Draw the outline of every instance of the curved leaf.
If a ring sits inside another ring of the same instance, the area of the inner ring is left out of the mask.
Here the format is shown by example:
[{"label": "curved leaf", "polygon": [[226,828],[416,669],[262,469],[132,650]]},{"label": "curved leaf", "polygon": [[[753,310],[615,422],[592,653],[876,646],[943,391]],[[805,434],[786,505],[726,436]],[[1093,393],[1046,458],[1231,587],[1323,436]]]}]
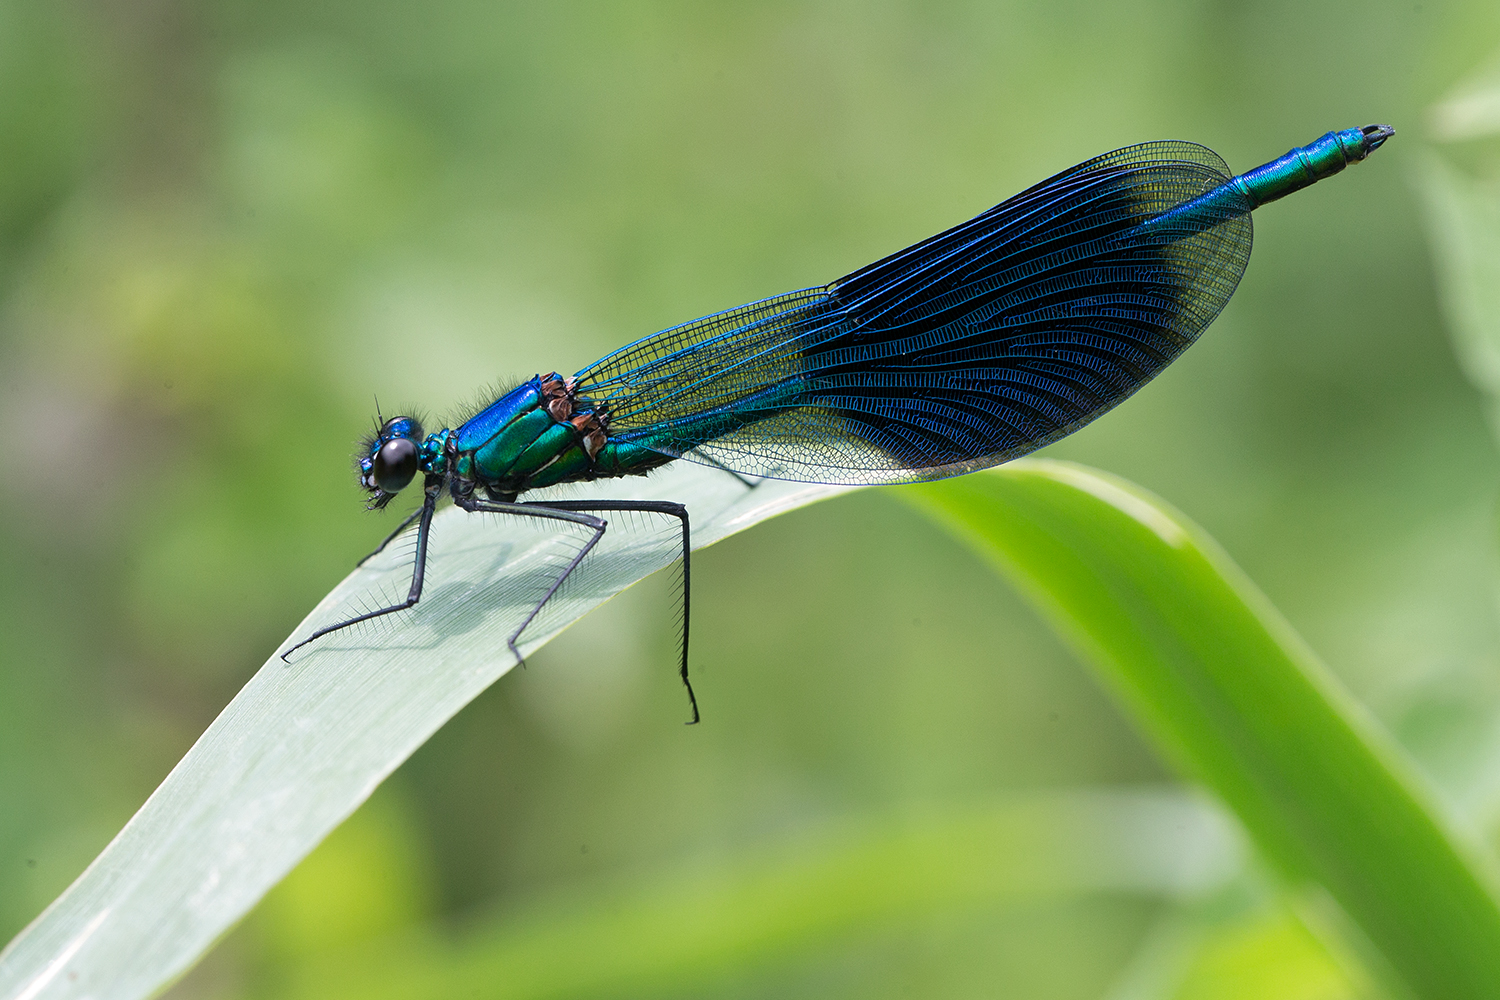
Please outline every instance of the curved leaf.
[{"label": "curved leaf", "polygon": [[[274,654],[243,688],[117,836],[66,892],[0,953],[0,997],[30,1000],[67,997],[136,998],[150,995],[190,966],[449,718],[514,665],[505,640],[531,607],[541,573],[553,570],[582,541],[549,523],[469,515],[453,507],[435,519],[426,592],[415,609],[322,639],[294,656],[290,667]],[[768,481],[752,489],[724,472],[681,462],[648,479],[603,483],[568,495],[684,501],[694,516],[693,545],[705,546],[777,513],[836,494],[846,488]],[[595,606],[675,559],[680,552],[675,524],[654,524],[651,517],[610,514],[612,529],[529,630],[521,651],[532,652]],[[410,539],[400,539],[341,582],[294,632],[294,637],[405,592],[410,582]]]},{"label": "curved leaf", "polygon": [[1064,462],[1028,460],[988,472],[900,492],[962,538],[1017,586],[1123,701],[1140,725],[1182,768],[1206,782],[1237,813],[1260,847],[1291,879],[1322,884],[1377,951],[1373,970],[1432,1000],[1493,997],[1500,979],[1500,918],[1493,871],[1483,853],[1448,826],[1402,751],[1360,708],[1247,578],[1205,533],[1158,499],[1119,479]]}]

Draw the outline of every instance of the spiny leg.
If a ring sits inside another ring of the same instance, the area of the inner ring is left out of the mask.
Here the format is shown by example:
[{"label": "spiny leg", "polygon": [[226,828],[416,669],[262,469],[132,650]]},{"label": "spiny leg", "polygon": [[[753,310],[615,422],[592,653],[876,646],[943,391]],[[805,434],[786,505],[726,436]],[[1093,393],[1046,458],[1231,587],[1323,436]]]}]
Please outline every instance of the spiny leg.
[{"label": "spiny leg", "polygon": [[356,616],[335,624],[321,628],[305,639],[284,651],[280,656],[286,662],[290,662],[288,658],[292,652],[325,635],[371,619],[407,609],[415,605],[420,598],[423,586],[427,553],[427,546],[431,522],[438,496],[437,489],[428,489],[421,508],[415,513],[420,517],[412,583],[406,601]]},{"label": "spiny leg", "polygon": [[689,696],[692,715],[689,725],[696,724],[700,717],[695,695],[689,678],[688,663],[691,581],[690,573],[691,553],[689,516],[686,507],[677,503],[661,501],[529,501],[525,506],[542,507],[572,511],[638,511],[658,513],[675,517],[680,520],[682,531],[683,589],[680,676]]},{"label": "spiny leg", "polygon": [[516,641],[570,575],[602,538],[607,528],[605,520],[569,510],[564,507],[551,507],[539,504],[481,500],[471,497],[455,498],[455,503],[469,512],[505,513],[569,521],[592,529],[594,533],[552,584],[515,631],[508,637],[507,644],[519,665],[525,666]]},{"label": "spiny leg", "polygon": [[[540,501],[523,503],[478,500],[471,497],[456,500],[457,505],[470,512],[507,513],[569,521],[592,529],[594,534],[555,580],[515,631],[508,637],[507,644],[519,664],[525,665],[516,641],[571,574],[602,538],[607,528],[607,521],[585,515],[584,511],[636,511],[660,513],[678,518],[682,526],[683,600],[680,676],[689,696],[692,718],[688,724],[696,724],[701,718],[688,673],[691,583],[690,523],[687,510],[682,504],[660,501],[613,501],[567,502]],[[412,586],[406,600],[320,629],[285,651],[281,656],[287,663],[290,653],[325,635],[374,618],[410,608],[419,601],[423,585],[430,527],[438,493],[429,491],[421,508],[409,515],[361,564],[380,551],[415,520],[420,518]]]},{"label": "spiny leg", "polygon": [[421,516],[425,507],[425,502],[424,507],[420,507],[404,518],[401,522],[375,549],[360,560],[355,566],[363,566],[365,562],[382,552],[391,542]]}]

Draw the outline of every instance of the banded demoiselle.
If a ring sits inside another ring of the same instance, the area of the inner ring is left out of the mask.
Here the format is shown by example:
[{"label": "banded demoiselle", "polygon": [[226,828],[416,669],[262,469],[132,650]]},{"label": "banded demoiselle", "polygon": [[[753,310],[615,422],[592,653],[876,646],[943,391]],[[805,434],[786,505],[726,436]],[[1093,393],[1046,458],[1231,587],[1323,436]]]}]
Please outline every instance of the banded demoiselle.
[{"label": "banded demoiselle", "polygon": [[462,509],[572,522],[592,533],[507,640],[519,662],[519,636],[607,531],[602,512],[641,511],[678,519],[682,537],[683,613],[680,672],[696,722],[700,716],[688,676],[689,514],[681,504],[649,501],[517,501],[529,489],[646,473],[678,458],[705,463],[739,475],[834,484],[910,483],[963,474],[1004,463],[1064,437],[1129,397],[1189,347],[1224,307],[1244,273],[1253,244],[1250,211],[1360,162],[1395,133],[1388,125],[1334,131],[1240,176],[1231,176],[1223,160],[1202,145],[1177,141],[1149,142],[1103,154],[1052,177],[964,223],[831,282],[716,313],[631,343],[571,376],[537,375],[449,427],[428,435],[412,416],[392,416],[360,448],[357,473],[371,509],[383,508],[421,472],[423,503],[376,549],[417,523],[413,579],[406,599],[319,629],[282,655],[338,629],[413,607],[421,598],[432,517],[444,492]]}]

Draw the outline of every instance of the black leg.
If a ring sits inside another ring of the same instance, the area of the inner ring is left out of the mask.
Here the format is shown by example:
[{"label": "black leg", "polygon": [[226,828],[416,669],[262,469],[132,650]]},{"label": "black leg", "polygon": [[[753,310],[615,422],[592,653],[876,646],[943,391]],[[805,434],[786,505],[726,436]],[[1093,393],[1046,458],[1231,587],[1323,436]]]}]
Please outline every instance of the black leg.
[{"label": "black leg", "polygon": [[691,581],[690,573],[691,555],[689,515],[685,506],[676,503],[660,501],[602,501],[531,501],[523,505],[573,511],[640,511],[664,514],[678,518],[681,524],[682,539],[683,586],[680,676],[689,696],[692,715],[689,725],[698,723],[700,717],[695,695],[689,679],[688,663]]},{"label": "black leg", "polygon": [[[662,501],[536,501],[523,503],[481,500],[472,497],[454,498],[459,506],[469,512],[504,513],[569,521],[592,529],[594,534],[570,562],[507,640],[507,645],[519,664],[524,665],[517,643],[518,639],[571,574],[602,538],[607,528],[607,521],[587,515],[587,511],[638,511],[664,514],[678,518],[682,528],[683,592],[683,623],[681,635],[680,676],[689,696],[692,718],[688,724],[697,724],[700,714],[688,672],[691,584],[691,542],[689,516],[684,505]],[[419,519],[416,555],[411,589],[405,601],[356,616],[319,630],[282,653],[285,662],[291,653],[320,637],[364,621],[410,608],[420,600],[424,579],[428,537],[438,493],[429,490],[421,508],[404,520],[366,560],[379,552],[414,521]]]},{"label": "black leg", "polygon": [[507,640],[508,647],[523,668],[524,662],[517,645],[517,640],[570,575],[602,538],[607,528],[607,521],[570,510],[567,506],[482,500],[468,497],[454,500],[458,505],[469,512],[505,513],[570,521],[592,529],[595,533],[570,562]]},{"label": "black leg", "polygon": [[356,565],[361,566],[371,558],[383,551],[385,547],[420,517],[425,507],[424,503],[424,507],[420,507],[407,516],[375,549],[360,560]]},{"label": "black leg", "polygon": [[739,472],[727,466],[703,452],[695,452],[693,456],[687,460],[714,467],[733,476],[749,489],[754,489],[760,483],[752,482]]},{"label": "black leg", "polygon": [[[519,627],[508,639],[508,647],[524,667],[516,640],[573,570],[601,538],[607,525],[602,519],[568,511],[539,509],[527,504],[481,501],[469,497],[454,501],[466,511],[505,513],[578,523],[593,530],[594,535],[553,584]],[[377,617],[408,609],[418,603],[422,591],[431,519],[439,493],[434,490],[427,494],[422,508],[417,512],[420,517],[417,548],[412,585],[407,598],[403,602],[360,615],[320,629],[282,654],[283,661],[297,649],[325,635]]]},{"label": "black leg", "polygon": [[281,658],[286,662],[290,662],[288,658],[292,652],[325,635],[374,618],[410,608],[419,601],[423,585],[428,539],[431,521],[436,505],[438,493],[431,489],[425,495],[423,504],[417,513],[420,517],[412,583],[406,601],[356,616],[330,626],[325,626],[281,654]]}]

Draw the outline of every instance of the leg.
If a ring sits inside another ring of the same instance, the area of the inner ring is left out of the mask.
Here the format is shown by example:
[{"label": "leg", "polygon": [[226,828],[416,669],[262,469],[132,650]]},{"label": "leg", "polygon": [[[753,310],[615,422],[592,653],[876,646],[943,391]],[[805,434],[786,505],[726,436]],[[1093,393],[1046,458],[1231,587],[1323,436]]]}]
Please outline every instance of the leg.
[{"label": "leg", "polygon": [[382,552],[386,546],[405,530],[423,514],[423,508],[418,508],[405,518],[375,549],[360,560],[356,565],[361,566],[370,559]]},{"label": "leg", "polygon": [[700,451],[695,453],[693,457],[686,460],[716,468],[733,476],[749,489],[753,489],[760,483],[752,482],[739,472],[727,466],[705,453]]},{"label": "leg", "polygon": [[469,497],[454,501],[467,511],[517,514],[523,516],[550,518],[578,523],[593,530],[594,534],[556,579],[522,622],[507,639],[507,645],[521,667],[525,665],[516,641],[571,574],[602,538],[607,528],[607,521],[581,513],[576,513],[562,508],[551,509],[537,505],[511,502],[480,500]]},{"label": "leg", "polygon": [[688,666],[688,653],[691,585],[690,570],[691,553],[689,515],[684,505],[660,501],[604,501],[532,501],[524,505],[572,511],[641,511],[665,514],[679,519],[682,531],[683,586],[680,676],[689,696],[692,718],[688,725],[696,724],[700,717],[695,695],[689,679]]},{"label": "leg", "polygon": [[[566,578],[603,535],[607,522],[589,515],[561,510],[553,511],[536,509],[522,504],[477,501],[471,498],[455,501],[467,511],[507,513],[574,522],[594,530],[595,534],[533,609],[522,624],[508,639],[508,645],[518,662],[524,664],[515,641]],[[362,614],[320,629],[282,654],[283,661],[294,651],[322,636],[377,617],[408,609],[418,603],[422,591],[430,525],[438,495],[436,490],[427,494],[419,514],[418,542],[412,584],[407,598],[403,602]]]},{"label": "leg", "polygon": [[423,585],[428,539],[431,521],[435,508],[438,494],[433,490],[425,494],[423,505],[417,513],[420,518],[412,583],[406,601],[359,615],[338,623],[318,629],[310,636],[283,652],[280,657],[286,662],[290,662],[288,658],[291,653],[322,636],[370,619],[410,608],[419,601]]}]

